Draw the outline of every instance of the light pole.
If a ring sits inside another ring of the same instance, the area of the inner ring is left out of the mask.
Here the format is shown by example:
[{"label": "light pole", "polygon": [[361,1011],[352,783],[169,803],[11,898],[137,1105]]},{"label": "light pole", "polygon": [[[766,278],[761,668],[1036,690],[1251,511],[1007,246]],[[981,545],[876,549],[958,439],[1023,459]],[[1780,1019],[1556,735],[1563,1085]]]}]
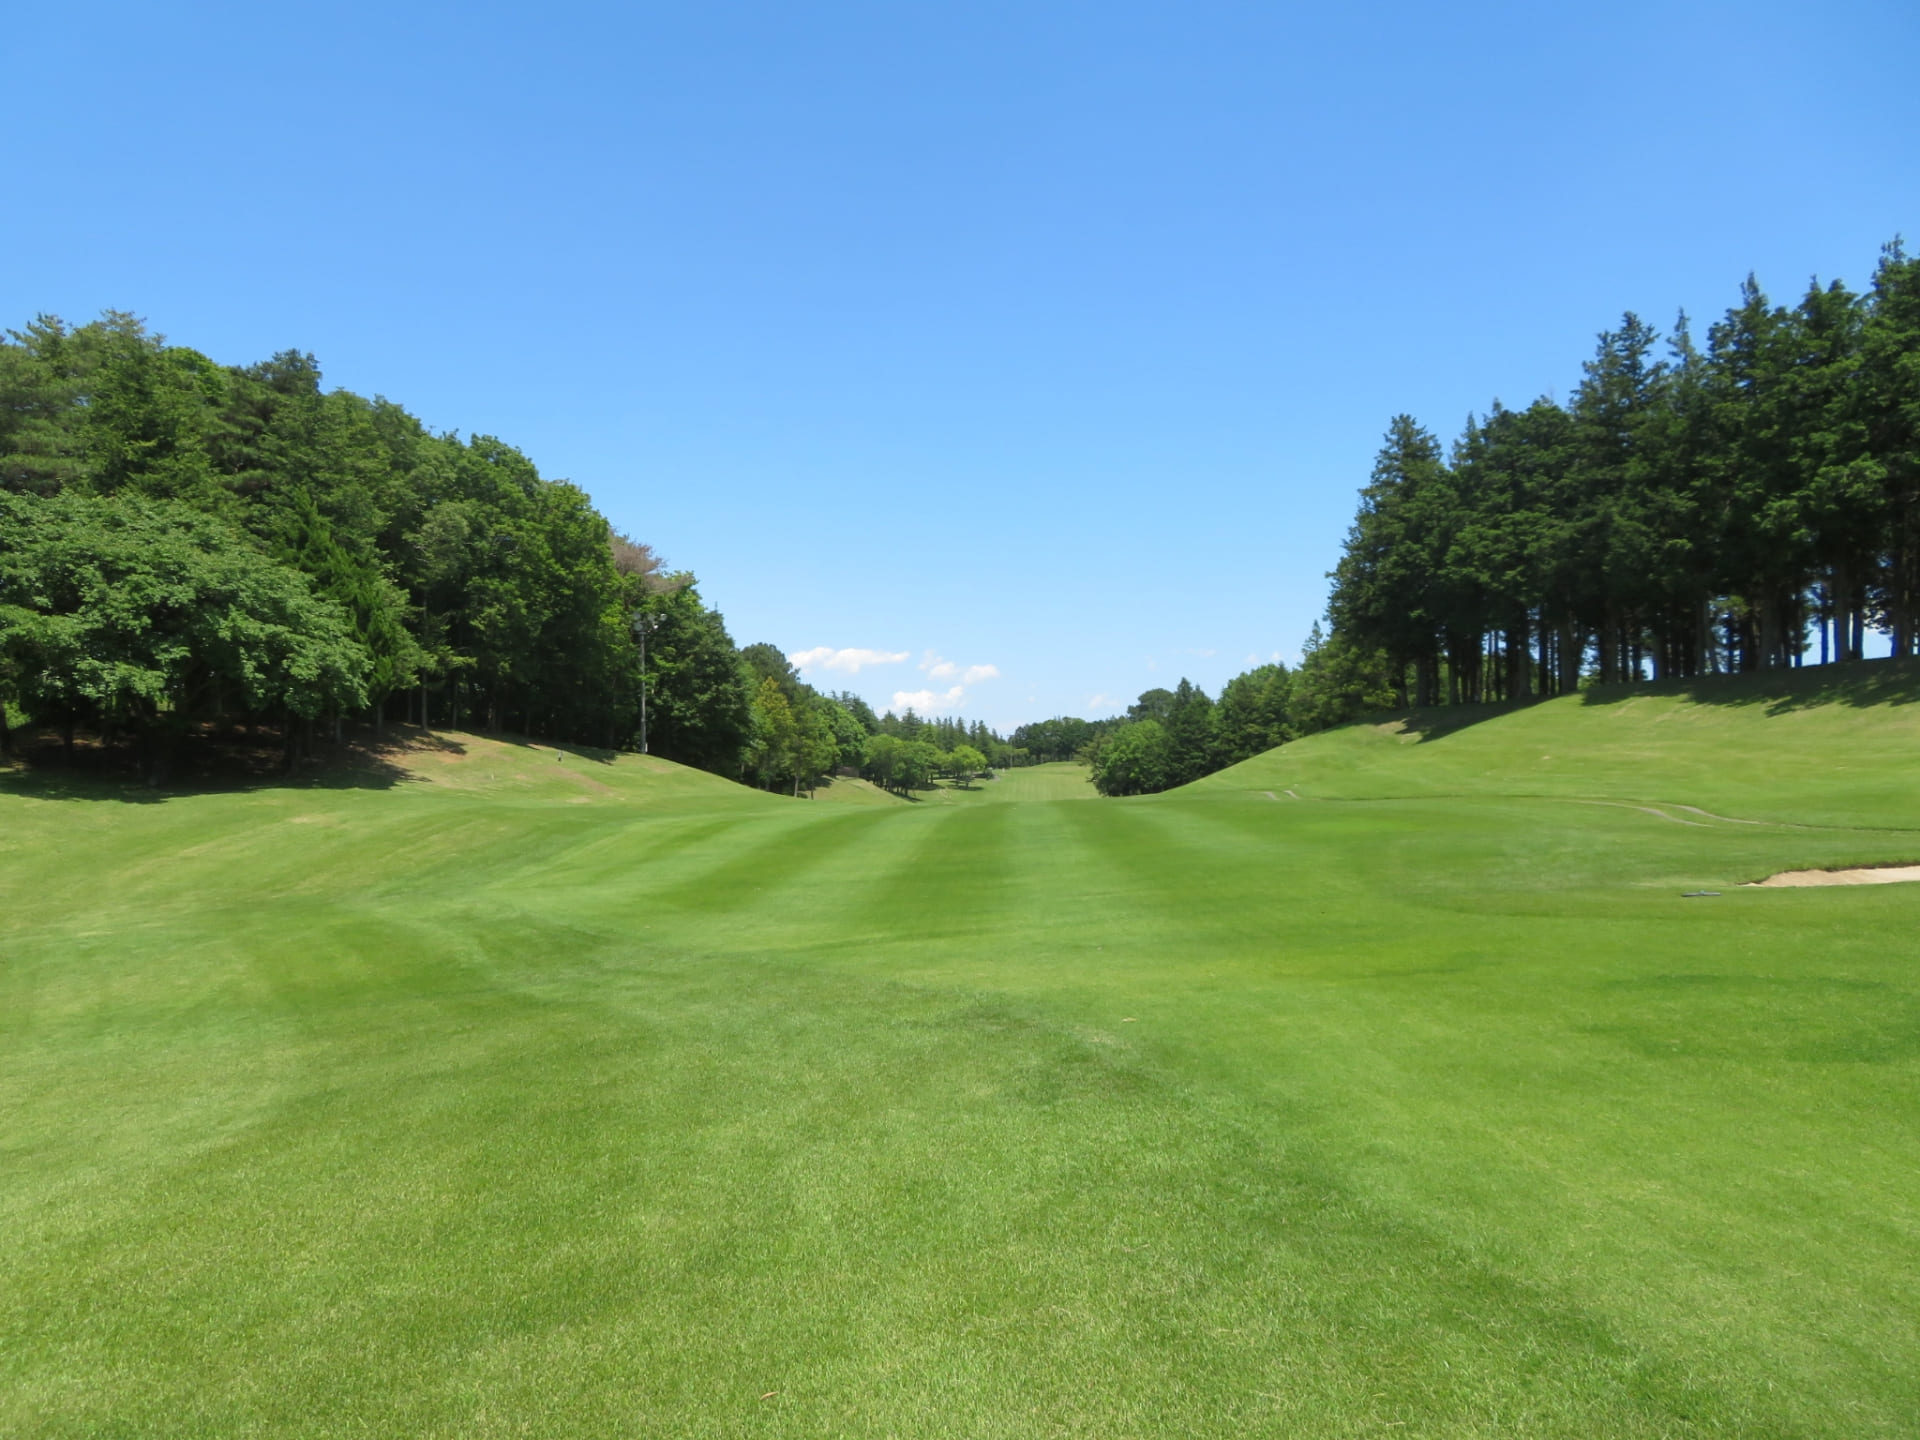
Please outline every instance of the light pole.
[{"label": "light pole", "polygon": [[641,703],[639,751],[643,755],[648,753],[648,689],[646,663],[646,647],[647,637],[656,626],[658,617],[642,613],[634,617],[633,628],[639,642],[640,657],[640,697]]}]

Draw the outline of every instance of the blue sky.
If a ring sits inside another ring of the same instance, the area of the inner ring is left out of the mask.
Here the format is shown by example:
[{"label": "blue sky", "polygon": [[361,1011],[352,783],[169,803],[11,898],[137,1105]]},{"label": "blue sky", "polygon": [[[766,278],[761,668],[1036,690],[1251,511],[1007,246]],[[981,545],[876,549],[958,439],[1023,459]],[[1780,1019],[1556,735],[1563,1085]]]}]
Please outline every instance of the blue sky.
[{"label": "blue sky", "polygon": [[7,224],[0,228],[0,324],[121,307],[225,362],[311,349],[333,384],[396,398],[437,428],[499,435],[587,489],[614,522],[694,571],[737,637],[814,655],[808,677],[885,703],[910,693],[1002,726],[1055,713],[1098,713],[1185,673],[1213,690],[1253,658],[1297,656],[1388,416],[1404,409],[1450,437],[1470,410],[1570,390],[1597,331],[1631,308],[1664,325],[1683,305],[1704,328],[1750,269],[1783,298],[1816,274],[1865,284],[1882,241],[1920,234],[1920,166],[1911,139],[1920,9],[1912,4],[1292,5],[1095,5],[98,5],[12,14],[5,31]]}]

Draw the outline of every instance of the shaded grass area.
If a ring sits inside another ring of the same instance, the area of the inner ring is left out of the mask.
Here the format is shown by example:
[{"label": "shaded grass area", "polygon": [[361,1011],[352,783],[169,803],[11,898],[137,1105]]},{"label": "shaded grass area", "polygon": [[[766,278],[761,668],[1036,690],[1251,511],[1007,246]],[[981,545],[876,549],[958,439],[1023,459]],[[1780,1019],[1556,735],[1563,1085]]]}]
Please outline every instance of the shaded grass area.
[{"label": "shaded grass area", "polygon": [[[1736,879],[1827,859],[1904,858],[1905,706],[1714,707],[1656,695],[1620,707],[1557,701],[1423,743],[1368,726],[1315,738],[1168,797],[1080,804],[1067,773],[951,805],[834,806],[780,801],[635,756],[603,761],[458,736],[459,752],[410,754],[394,787],[180,795],[150,806],[89,806],[0,790],[0,1430],[30,1434],[1371,1435],[1905,1435],[1919,1406],[1916,1264],[1920,994],[1909,950],[1920,890],[1734,891]],[[1854,828],[1831,825],[1850,752],[1891,771]],[[1681,804],[1775,823],[1676,822]]]},{"label": "shaded grass area", "polygon": [[1208,778],[1203,787],[1296,791],[1306,799],[1374,799],[1392,796],[1496,793],[1692,804],[1725,816],[1853,828],[1920,827],[1920,768],[1913,760],[1920,734],[1920,661],[1874,661],[1847,665],[1594,690],[1529,706],[1414,713],[1291,744]]}]

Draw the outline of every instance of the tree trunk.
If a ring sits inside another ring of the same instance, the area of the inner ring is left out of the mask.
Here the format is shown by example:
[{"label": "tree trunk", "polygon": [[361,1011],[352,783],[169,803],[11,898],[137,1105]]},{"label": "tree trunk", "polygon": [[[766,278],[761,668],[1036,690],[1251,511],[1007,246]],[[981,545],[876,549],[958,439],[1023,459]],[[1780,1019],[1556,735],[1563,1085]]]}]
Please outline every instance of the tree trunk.
[{"label": "tree trunk", "polygon": [[1532,659],[1530,651],[1530,626],[1523,619],[1516,627],[1508,629],[1506,639],[1507,675],[1506,687],[1508,699],[1523,700],[1531,698],[1531,679]]},{"label": "tree trunk", "polygon": [[[1836,564],[1826,580],[1826,611],[1834,627],[1834,664],[1847,658],[1847,616],[1853,597],[1853,583],[1849,578],[1845,564]],[[1820,664],[1828,664],[1828,650],[1826,646],[1826,626],[1820,626]]]},{"label": "tree trunk", "polygon": [[1906,544],[1900,544],[1893,555],[1888,588],[1888,617],[1892,634],[1892,654],[1896,657],[1906,657],[1913,653],[1912,615],[1909,590],[1911,579],[1910,556]]},{"label": "tree trunk", "polygon": [[171,731],[163,726],[151,729],[140,739],[143,779],[147,788],[156,789],[164,785],[170,779],[175,737]]},{"label": "tree trunk", "polygon": [[1775,668],[1780,664],[1785,648],[1784,621],[1782,607],[1776,598],[1770,596],[1761,603],[1759,646],[1764,668]]}]

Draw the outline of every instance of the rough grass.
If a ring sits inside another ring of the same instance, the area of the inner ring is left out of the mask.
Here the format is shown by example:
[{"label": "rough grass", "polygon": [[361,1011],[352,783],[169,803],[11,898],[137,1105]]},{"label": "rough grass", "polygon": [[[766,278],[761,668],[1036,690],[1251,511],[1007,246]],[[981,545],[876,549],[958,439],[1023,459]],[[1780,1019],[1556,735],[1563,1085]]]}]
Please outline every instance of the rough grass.
[{"label": "rough grass", "polygon": [[1919,990],[1912,955],[1920,887],[1758,892],[1737,884],[1786,867],[1920,859],[1920,690],[1897,665],[1854,674],[1557,701],[1444,732],[1427,719],[1318,736],[1167,797],[1084,803],[1084,772],[1043,766],[934,804],[796,804],[652,761],[456,737],[320,783],[165,796],[38,771],[0,782],[0,1434],[139,1435],[1908,1435],[1919,1406]]}]

